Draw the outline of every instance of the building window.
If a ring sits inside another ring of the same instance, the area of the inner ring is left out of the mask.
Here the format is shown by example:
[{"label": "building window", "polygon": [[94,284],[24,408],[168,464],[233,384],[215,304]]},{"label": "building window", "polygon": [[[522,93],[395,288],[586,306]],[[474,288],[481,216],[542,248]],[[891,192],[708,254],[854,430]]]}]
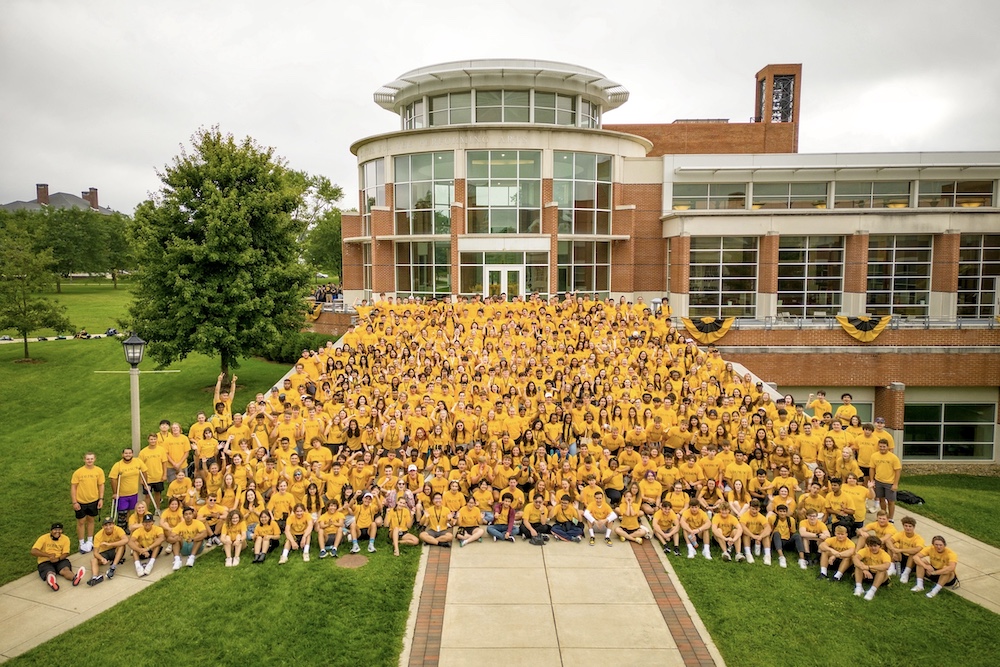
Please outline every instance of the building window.
[{"label": "building window", "polygon": [[1000,235],[962,235],[960,242],[960,254],[958,272],[957,316],[971,318],[991,318],[1000,313],[997,306],[998,291],[997,287],[1000,280]]},{"label": "building window", "polygon": [[477,90],[475,95],[476,101],[476,123],[494,123],[507,122],[526,123],[530,122],[530,90]]},{"label": "building window", "polygon": [[611,243],[603,241],[558,241],[558,292],[597,293],[601,299],[606,299],[610,296],[611,254]]},{"label": "building window", "polygon": [[752,209],[827,208],[827,182],[819,183],[753,183]]},{"label": "building window", "polygon": [[612,156],[587,153],[575,153],[554,151],[553,198],[558,204],[558,234],[611,234],[612,187]]},{"label": "building window", "polygon": [[425,242],[395,242],[396,284],[397,297],[443,298],[451,293],[451,275],[450,242],[446,241]]},{"label": "building window", "polygon": [[992,460],[994,444],[995,405],[988,403],[919,403],[904,405],[904,416],[903,454],[907,460],[920,459],[934,460],[957,459]]},{"label": "building window", "polygon": [[869,312],[882,315],[923,316],[928,315],[932,250],[932,235],[871,235],[869,239],[867,291],[867,305]]},{"label": "building window", "polygon": [[911,182],[907,181],[835,181],[834,208],[905,208],[909,206]]},{"label": "building window", "polygon": [[462,252],[460,256],[460,276],[459,287],[461,295],[470,297],[484,294],[484,265],[506,265],[514,267],[523,267],[525,282],[525,291],[527,295],[537,292],[541,298],[547,299],[549,295],[548,264],[548,252]]},{"label": "building window", "polygon": [[372,245],[370,242],[362,244],[363,280],[363,298],[370,301],[372,297],[373,288],[372,281]]},{"label": "building window", "polygon": [[775,75],[772,81],[772,98],[771,113],[772,123],[793,122],[794,95],[795,75]]},{"label": "building window", "polygon": [[502,151],[468,151],[467,188],[468,234],[536,234],[541,232],[541,153],[537,151],[506,150]]},{"label": "building window", "polygon": [[556,93],[535,91],[534,96],[534,123],[572,126],[576,124],[576,97]]},{"label": "building window", "polygon": [[777,297],[779,314],[786,313],[796,317],[814,317],[817,311],[830,314],[839,312],[842,298],[844,258],[844,236],[783,236],[779,238]]},{"label": "building window", "polygon": [[418,129],[426,127],[425,108],[423,99],[408,104],[404,109],[403,120],[404,129]]},{"label": "building window", "polygon": [[746,205],[746,197],[747,183],[729,183],[725,184],[713,183],[709,184],[705,183],[699,184],[675,183],[673,187],[672,208],[679,211],[694,209],[698,210],[707,209],[744,209]]},{"label": "building window", "polygon": [[467,124],[472,122],[472,92],[459,92],[430,97],[428,101],[429,105],[429,126],[439,126],[455,124]]},{"label": "building window", "polygon": [[601,109],[600,105],[585,100],[581,100],[579,114],[579,126],[586,128],[600,128],[601,124]]},{"label": "building window", "polygon": [[936,181],[920,180],[918,184],[918,207],[953,207],[974,208],[984,206],[993,206],[994,181],[986,180],[951,181]]},{"label": "building window", "polygon": [[371,236],[371,216],[372,206],[386,206],[385,193],[385,179],[384,158],[380,158],[363,163],[360,168],[361,172],[362,204],[362,236]]},{"label": "building window", "polygon": [[690,262],[689,312],[692,317],[722,316],[751,317],[755,316],[757,279],[758,237],[691,237]]},{"label": "building window", "polygon": [[395,235],[450,234],[451,226],[451,204],[454,199],[454,155],[451,151],[397,156],[394,160],[394,183]]}]

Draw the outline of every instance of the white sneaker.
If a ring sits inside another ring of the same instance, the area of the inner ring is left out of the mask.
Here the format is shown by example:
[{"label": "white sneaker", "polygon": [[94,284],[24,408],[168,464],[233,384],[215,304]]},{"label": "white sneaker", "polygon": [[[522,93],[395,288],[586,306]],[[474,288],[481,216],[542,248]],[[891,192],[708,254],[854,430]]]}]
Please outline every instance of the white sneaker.
[{"label": "white sneaker", "polygon": [[182,566],[181,556],[175,556],[172,568],[173,571],[179,570]]},{"label": "white sneaker", "polygon": [[374,544],[370,542],[368,545],[367,549],[369,553],[374,553],[376,552],[376,548]]},{"label": "white sneaker", "polygon": [[771,564],[771,555],[769,554],[765,554],[763,558],[763,562],[765,566],[770,566]]},{"label": "white sneaker", "polygon": [[355,554],[360,552],[360,546],[356,544],[354,544],[350,550],[350,554]]},{"label": "white sneaker", "polygon": [[188,568],[193,567],[195,564],[195,555],[191,555],[187,557],[186,565]]},{"label": "white sneaker", "polygon": [[732,558],[728,551],[724,552],[723,553],[721,557],[724,562],[729,562],[733,559]]},{"label": "white sneaker", "polygon": [[800,568],[804,570],[807,569],[808,565],[807,561],[805,559],[801,558],[798,561]]},{"label": "white sneaker", "polygon": [[696,555],[696,549],[693,547],[689,545],[688,548],[688,559],[694,559]]},{"label": "white sneaker", "polygon": [[143,567],[139,561],[135,561],[134,563],[137,576],[141,577],[146,574]]},{"label": "white sneaker", "polygon": [[918,583],[918,584],[911,588],[911,592],[919,592],[924,590],[924,587],[922,583]]},{"label": "white sneaker", "polygon": [[779,566],[782,568],[787,568],[787,561],[785,557],[783,556],[779,556]]},{"label": "white sneaker", "polygon": [[860,586],[856,586],[853,595],[856,597],[860,597],[864,595],[865,594],[863,588]]},{"label": "white sneaker", "polygon": [[235,567],[239,565],[240,563],[240,558],[238,557],[234,557],[233,560],[233,567]]},{"label": "white sneaker", "polygon": [[310,556],[309,552],[305,551],[303,553],[303,562],[309,562],[310,560]]},{"label": "white sneaker", "polygon": [[746,560],[748,564],[752,564],[755,562],[753,554],[747,552],[746,556]]},{"label": "white sneaker", "polygon": [[904,584],[908,583],[910,574],[904,571],[905,572],[901,573],[899,581]]},{"label": "white sneaker", "polygon": [[743,553],[739,552],[737,552],[735,556],[735,560],[736,562],[740,562],[745,560],[745,557]]},{"label": "white sneaker", "polygon": [[761,552],[761,547],[760,543],[755,543],[754,548],[754,555],[759,556],[760,556]]},{"label": "white sneaker", "polygon": [[279,564],[284,564],[288,562],[288,558],[287,555],[283,554],[279,559]]},{"label": "white sneaker", "polygon": [[896,573],[896,565],[893,561],[893,563],[891,563],[889,568],[887,572],[887,576],[894,576]]},{"label": "white sneaker", "polygon": [[87,553],[91,552],[93,548],[92,544],[89,540],[85,540],[80,543],[79,549],[80,553]]},{"label": "white sneaker", "polygon": [[711,557],[710,549],[706,546],[703,550],[703,554],[706,560],[712,560],[712,555]]},{"label": "white sneaker", "polygon": [[871,601],[874,597],[877,590],[873,585],[865,594],[863,598],[867,601]]},{"label": "white sneaker", "polygon": [[154,564],[151,560],[143,569],[143,573],[144,575],[148,575],[152,572]]},{"label": "white sneaker", "polygon": [[926,597],[929,598],[933,598],[938,594],[939,590],[940,589],[933,589],[926,593]]},{"label": "white sneaker", "polygon": [[232,567],[233,563],[233,559],[231,557],[227,557],[225,560],[225,567]]}]

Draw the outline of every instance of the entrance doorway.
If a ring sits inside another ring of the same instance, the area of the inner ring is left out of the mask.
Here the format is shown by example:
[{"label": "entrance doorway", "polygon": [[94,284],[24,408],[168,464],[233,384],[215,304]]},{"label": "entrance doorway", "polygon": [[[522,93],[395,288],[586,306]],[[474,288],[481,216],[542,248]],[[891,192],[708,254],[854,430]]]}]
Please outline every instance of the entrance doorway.
[{"label": "entrance doorway", "polygon": [[524,272],[523,267],[513,267],[506,265],[485,265],[484,270],[485,279],[483,289],[484,298],[493,297],[505,294],[508,300],[522,296],[524,292]]}]

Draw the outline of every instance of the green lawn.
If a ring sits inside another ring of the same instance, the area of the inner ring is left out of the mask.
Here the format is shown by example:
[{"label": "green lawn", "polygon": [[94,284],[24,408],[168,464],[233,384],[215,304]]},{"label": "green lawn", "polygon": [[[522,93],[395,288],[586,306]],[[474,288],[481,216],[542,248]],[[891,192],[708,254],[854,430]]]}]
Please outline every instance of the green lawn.
[{"label": "green lawn", "polygon": [[[5,567],[0,569],[0,585],[35,569],[28,551],[31,544],[55,519],[73,527],[74,520],[69,500],[69,481],[73,470],[82,465],[82,455],[89,450],[96,452],[98,464],[107,471],[120,456],[121,448],[130,443],[129,374],[97,374],[95,370],[128,371],[119,340],[113,339],[52,341],[33,343],[30,350],[37,363],[13,363],[22,356],[20,344],[0,345],[0,434],[0,451],[3,455],[5,469],[11,476],[7,484],[0,484],[0,507],[5,509],[0,537],[0,553],[5,554]],[[186,360],[170,367],[180,373],[149,373],[140,378],[143,433],[154,432],[160,419],[180,422],[186,429],[199,410],[210,411],[215,380],[218,374],[218,360],[194,354]],[[237,401],[248,399],[253,393],[266,390],[287,371],[284,365],[247,359],[238,371]],[[153,370],[154,362],[143,362],[141,370]],[[66,531],[75,539],[75,528]]]},{"label": "green lawn", "polygon": [[[1000,522],[983,519],[994,515],[1000,501],[1000,478],[963,475],[945,474],[941,475],[913,476],[903,477],[899,488],[911,491],[924,498],[925,503],[913,507],[914,511],[954,529],[968,534],[986,543],[1000,548]],[[896,511],[897,518],[906,512],[908,505],[899,504]],[[926,540],[931,537],[924,534]]]},{"label": "green lawn", "polygon": [[[42,295],[67,307],[67,314],[76,331],[85,328],[90,334],[102,334],[110,327],[117,327],[117,320],[125,316],[131,295],[129,283],[120,282],[117,291],[110,282],[96,283],[92,280],[86,284],[75,282],[63,282],[62,293],[58,294],[53,290]],[[32,332],[31,337],[43,336],[48,337],[55,336],[56,332],[46,329]],[[3,329],[0,333],[16,337],[16,332]]]},{"label": "green lawn", "polygon": [[712,562],[671,557],[671,563],[728,665],[748,666],[778,664],[824,667],[845,664],[909,667],[913,665],[961,665],[969,667],[997,665],[996,638],[1000,636],[1000,616],[945,590],[932,600],[896,582],[868,602],[852,596],[853,583],[817,581],[815,566],[804,572],[789,558],[789,569],[778,569],[776,557],[771,567],[763,566],[760,559],[753,565],[722,562],[716,553]]},{"label": "green lawn", "polygon": [[[182,664],[187,666],[268,665],[393,666],[398,662],[420,550],[405,547],[401,558],[393,558],[390,545],[381,544],[379,550],[362,569],[350,570],[335,566],[332,559],[319,560],[314,548],[309,564],[293,556],[287,565],[278,565],[275,553],[262,565],[252,565],[247,557],[237,569],[224,569],[221,548],[201,557],[194,569],[183,568],[107,611],[7,663],[11,665],[52,665],[53,656],[92,656],[82,661],[98,660],[102,667],[128,667],[145,662],[136,655],[155,656],[159,664]],[[142,636],[129,641],[133,651],[108,650],[109,646],[121,647],[122,630],[134,627]]]}]

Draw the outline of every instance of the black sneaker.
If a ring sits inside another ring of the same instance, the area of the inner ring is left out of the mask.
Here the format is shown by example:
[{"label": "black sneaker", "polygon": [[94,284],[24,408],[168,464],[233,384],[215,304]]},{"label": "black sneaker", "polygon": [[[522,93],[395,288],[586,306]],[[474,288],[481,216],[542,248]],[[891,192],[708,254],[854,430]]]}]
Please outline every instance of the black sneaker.
[{"label": "black sneaker", "polygon": [[816,577],[817,580],[821,580],[828,579],[828,575],[827,574],[819,573]]},{"label": "black sneaker", "polygon": [[100,583],[104,580],[104,575],[98,575],[91,578],[87,583],[88,586],[94,586]]},{"label": "black sneaker", "polygon": [[111,579],[115,576],[116,572],[116,566],[112,565],[109,569],[106,574],[106,578],[110,580]]},{"label": "black sneaker", "polygon": [[678,557],[681,555],[680,552],[679,547],[676,547],[676,545],[673,549],[673,555]]},{"label": "black sneaker", "polygon": [[663,550],[664,554],[668,556],[672,554],[668,545],[663,545]]}]

